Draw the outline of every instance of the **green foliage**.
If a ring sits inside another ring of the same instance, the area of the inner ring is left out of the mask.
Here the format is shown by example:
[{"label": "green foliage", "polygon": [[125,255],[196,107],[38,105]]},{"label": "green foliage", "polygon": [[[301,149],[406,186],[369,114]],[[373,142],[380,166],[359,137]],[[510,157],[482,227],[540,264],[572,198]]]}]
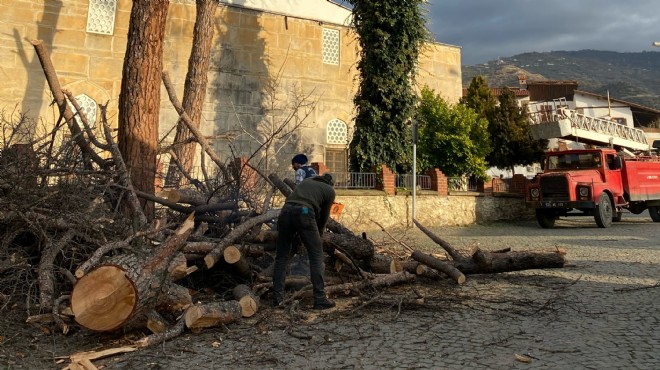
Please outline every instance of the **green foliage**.
[{"label": "green foliage", "polygon": [[413,112],[415,103],[412,79],[422,45],[428,38],[422,6],[423,0],[349,0],[353,7],[353,24],[359,37],[360,57],[357,68],[360,73],[360,85],[354,101],[356,107],[355,130],[350,146],[350,154],[351,168],[355,171],[371,171],[376,165],[387,164],[391,169],[399,171],[409,168],[411,161],[410,128],[407,123]]},{"label": "green foliage", "polygon": [[475,111],[481,118],[485,118],[490,122],[496,117],[497,111],[497,101],[487,83],[486,79],[482,76],[477,76],[472,79],[467,90],[467,93],[465,97],[461,98],[461,103]]},{"label": "green foliage", "polygon": [[419,123],[419,150],[420,168],[425,169],[436,167],[441,169],[446,176],[453,177],[472,174],[482,178],[486,177],[485,173],[486,167],[485,156],[490,152],[488,129],[488,122],[471,109],[461,104],[451,105],[427,86],[421,90],[421,99],[416,116]]},{"label": "green foliage", "polygon": [[516,165],[528,165],[542,160],[547,144],[547,140],[535,140],[531,135],[528,118],[524,109],[520,108],[517,103],[513,92],[506,87],[499,98],[499,106],[495,119],[491,120],[489,128],[493,150],[487,157],[487,160],[490,165],[503,169],[512,169]]}]

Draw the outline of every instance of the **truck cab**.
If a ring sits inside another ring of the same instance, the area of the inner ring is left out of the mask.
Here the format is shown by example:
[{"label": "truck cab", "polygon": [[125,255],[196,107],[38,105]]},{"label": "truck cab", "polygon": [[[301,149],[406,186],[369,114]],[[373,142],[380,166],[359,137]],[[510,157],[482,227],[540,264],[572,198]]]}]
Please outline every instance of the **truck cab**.
[{"label": "truck cab", "polygon": [[[660,183],[657,179],[660,174],[660,161],[652,158],[646,161],[636,158],[627,160],[622,153],[609,148],[592,149],[552,151],[546,154],[544,172],[536,177],[527,188],[526,197],[528,206],[535,208],[536,218],[542,228],[553,228],[556,219],[562,216],[593,216],[598,226],[604,228],[611,226],[612,222],[620,221],[623,207],[634,213],[640,213],[648,208],[654,221],[660,221],[658,210],[660,203]],[[626,168],[627,164],[634,162]]]}]

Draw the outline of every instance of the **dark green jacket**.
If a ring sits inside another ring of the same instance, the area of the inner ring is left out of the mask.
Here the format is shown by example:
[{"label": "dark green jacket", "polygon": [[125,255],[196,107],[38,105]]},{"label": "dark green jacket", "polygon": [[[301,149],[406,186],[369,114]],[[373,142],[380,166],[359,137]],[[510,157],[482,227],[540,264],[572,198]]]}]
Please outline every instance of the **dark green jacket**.
[{"label": "dark green jacket", "polygon": [[335,191],[331,183],[321,176],[317,176],[306,179],[298,185],[295,188],[291,195],[286,199],[286,203],[300,204],[308,207],[314,211],[316,218],[319,231],[322,234],[329,218],[331,208],[335,198]]}]

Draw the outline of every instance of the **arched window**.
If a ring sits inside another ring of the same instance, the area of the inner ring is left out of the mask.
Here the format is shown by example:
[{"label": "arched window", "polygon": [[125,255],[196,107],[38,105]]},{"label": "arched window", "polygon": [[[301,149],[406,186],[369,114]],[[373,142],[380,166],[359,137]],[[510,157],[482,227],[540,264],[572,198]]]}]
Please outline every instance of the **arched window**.
[{"label": "arched window", "polygon": [[348,170],[347,155],[348,135],[348,127],[346,123],[338,119],[333,119],[327,123],[326,134],[325,163],[331,171],[339,175],[347,172]]},{"label": "arched window", "polygon": [[334,119],[327,123],[327,138],[326,140],[327,144],[333,144],[348,145],[348,128],[346,123],[338,119]]},{"label": "arched window", "polygon": [[[97,103],[92,98],[85,94],[81,94],[77,96],[76,95],[75,99],[77,103],[80,107],[82,111],[85,115],[88,121],[90,128],[92,128],[95,126],[97,115]],[[77,115],[76,116],[76,121],[81,129],[84,129],[84,127]],[[77,114],[76,110],[70,102],[69,104],[70,108],[74,114]]]}]

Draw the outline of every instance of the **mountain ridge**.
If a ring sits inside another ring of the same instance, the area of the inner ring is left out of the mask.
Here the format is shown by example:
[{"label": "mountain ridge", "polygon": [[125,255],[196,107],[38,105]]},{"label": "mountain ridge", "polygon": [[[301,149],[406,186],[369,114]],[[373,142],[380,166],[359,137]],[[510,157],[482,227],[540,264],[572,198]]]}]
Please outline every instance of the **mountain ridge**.
[{"label": "mountain ridge", "polygon": [[473,77],[480,75],[484,76],[491,87],[519,87],[518,75],[522,73],[526,75],[528,81],[539,80],[574,80],[578,82],[578,89],[604,95],[609,91],[610,97],[660,110],[660,52],[651,51],[637,52],[617,52],[584,49],[586,50],[574,51],[527,52],[476,65],[462,65],[462,79],[464,88],[468,86]]}]

